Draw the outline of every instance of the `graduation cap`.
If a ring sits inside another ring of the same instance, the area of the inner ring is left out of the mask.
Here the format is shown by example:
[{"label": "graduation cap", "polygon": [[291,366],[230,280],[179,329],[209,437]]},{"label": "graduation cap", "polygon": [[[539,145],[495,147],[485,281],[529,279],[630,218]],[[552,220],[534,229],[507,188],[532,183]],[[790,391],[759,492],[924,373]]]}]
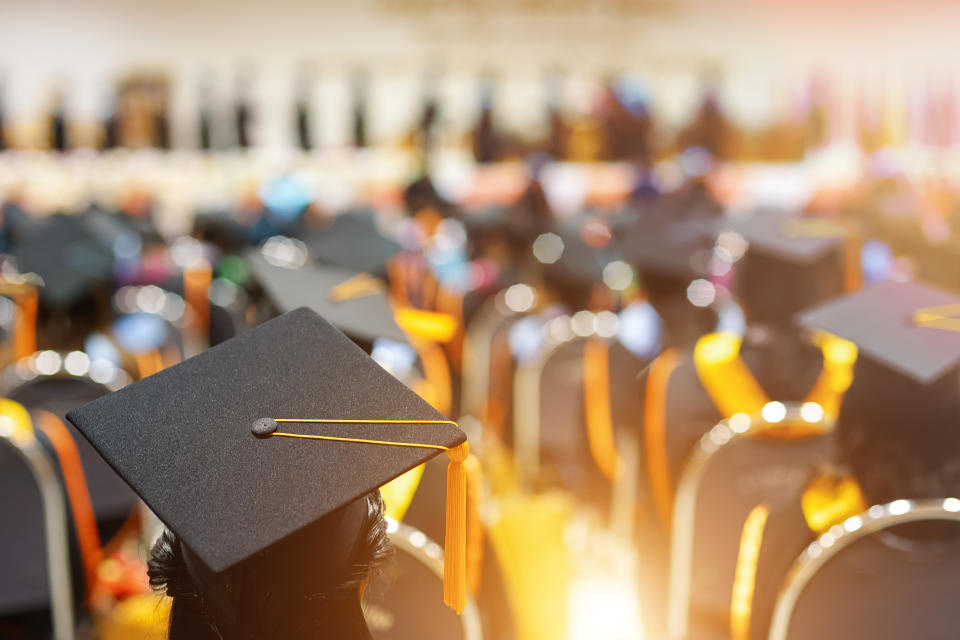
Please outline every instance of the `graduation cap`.
[{"label": "graduation cap", "polygon": [[112,247],[95,234],[82,216],[57,214],[47,219],[33,223],[24,232],[22,240],[18,242],[13,252],[20,273],[34,272],[43,279],[44,285],[40,291],[40,301],[52,308],[63,309],[71,306],[92,292],[97,285],[112,278],[114,259]]},{"label": "graduation cap", "polygon": [[920,283],[883,282],[869,287],[859,292],[805,311],[797,316],[798,323],[806,328],[823,330],[856,343],[862,355],[922,385],[933,382],[960,365],[960,297]]},{"label": "graduation cap", "polygon": [[303,239],[313,255],[319,262],[349,268],[382,276],[386,274],[386,265],[391,258],[401,251],[400,244],[382,235],[377,227],[373,211],[344,213],[336,216],[328,228],[307,233]]},{"label": "graduation cap", "polygon": [[770,258],[801,267],[813,264],[836,252],[842,252],[845,286],[846,291],[854,291],[860,287],[860,251],[861,239],[859,231],[851,221],[843,221],[825,218],[804,217],[781,211],[759,211],[745,220],[731,221],[727,227],[743,236],[748,241],[751,253],[760,253]]},{"label": "graduation cap", "polygon": [[192,358],[73,411],[66,415],[209,571],[219,573],[236,566],[311,525],[332,520],[347,545],[355,539],[366,510],[344,525],[344,508],[398,476],[444,451],[449,455],[444,602],[460,612],[465,604],[464,561],[465,476],[462,464],[469,452],[463,432],[382,368],[338,330],[310,309],[302,308],[283,315]]},{"label": "graduation cap", "polygon": [[555,261],[544,263],[544,271],[546,278],[561,287],[576,288],[580,290],[589,290],[602,280],[602,275],[604,264],[600,251],[587,245],[578,233],[571,229],[558,229],[556,235],[559,240],[557,246],[563,246],[559,256]]},{"label": "graduation cap", "polygon": [[697,256],[712,249],[717,229],[714,220],[703,218],[672,220],[659,218],[646,220],[642,219],[631,224],[626,223],[619,230],[617,244],[624,257],[643,271],[683,280],[690,280],[702,276],[706,267],[706,260],[699,266]]},{"label": "graduation cap", "polygon": [[271,264],[260,251],[249,251],[247,257],[253,276],[263,289],[273,306],[281,313],[305,306],[313,310],[346,334],[364,342],[370,342],[382,338],[406,344],[407,338],[395,320],[383,281],[369,274],[335,266],[304,266],[292,268]]},{"label": "graduation cap", "polygon": [[752,249],[786,261],[803,264],[814,262],[841,244],[843,231],[839,225],[831,220],[800,217],[779,211],[760,211],[745,219],[731,222],[730,229],[739,233],[750,243]]}]

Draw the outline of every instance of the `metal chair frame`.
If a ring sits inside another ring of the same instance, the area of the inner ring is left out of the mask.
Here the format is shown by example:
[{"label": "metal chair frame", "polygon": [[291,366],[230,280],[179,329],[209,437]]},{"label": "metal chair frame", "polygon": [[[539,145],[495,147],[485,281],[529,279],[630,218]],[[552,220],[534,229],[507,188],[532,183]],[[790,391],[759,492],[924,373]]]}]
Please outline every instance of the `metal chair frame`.
[{"label": "metal chair frame", "polygon": [[540,469],[541,403],[541,381],[545,367],[561,347],[576,341],[585,341],[586,337],[572,336],[565,340],[555,339],[544,331],[544,340],[541,350],[536,359],[529,362],[521,362],[517,364],[514,379],[514,450],[517,467],[526,484],[530,486],[539,475]]},{"label": "metal chair frame", "polygon": [[109,391],[115,391],[129,384],[132,380],[129,374],[117,365],[110,363],[111,369],[108,376],[103,380],[96,380],[91,376],[88,365],[86,372],[79,374],[71,373],[66,366],[66,357],[71,352],[49,352],[56,354],[59,362],[55,370],[40,373],[35,366],[36,359],[46,352],[38,351],[31,355],[5,367],[0,374],[0,386],[4,395],[8,395],[20,387],[36,380],[56,378],[69,378],[86,380],[104,387]]},{"label": "metal chair frame", "polygon": [[493,338],[502,322],[517,314],[508,310],[497,300],[502,294],[498,294],[485,303],[477,318],[470,323],[464,335],[464,351],[465,359],[462,369],[462,378],[460,411],[462,415],[473,415],[479,418],[483,416],[483,406],[489,391],[489,375],[491,355],[490,351]]},{"label": "metal chair frame", "polygon": [[30,469],[41,495],[44,524],[44,531],[53,632],[54,640],[72,640],[75,636],[72,585],[66,498],[58,481],[54,463],[33,434],[0,435],[0,442],[8,444],[20,456]]},{"label": "metal chair frame", "polygon": [[697,500],[701,483],[707,469],[717,455],[732,443],[787,424],[802,424],[815,427],[821,425],[826,433],[830,426],[822,419],[814,421],[804,419],[801,413],[802,403],[782,403],[786,409],[784,419],[775,422],[769,421],[760,416],[750,418],[746,428],[734,429],[729,420],[722,420],[703,436],[687,460],[676,488],[670,539],[670,554],[667,617],[667,629],[669,638],[687,638],[689,624]]},{"label": "metal chair frame", "polygon": [[956,497],[921,501],[897,500],[888,504],[871,506],[867,511],[847,519],[844,523],[833,527],[808,546],[800,555],[794,563],[775,604],[769,636],[770,640],[786,640],[795,608],[801,596],[812,580],[827,563],[852,544],[870,535],[902,524],[921,521],[943,521],[960,522],[960,501]]},{"label": "metal chair frame", "polygon": [[[432,572],[438,579],[443,580],[443,550],[441,546],[428,538],[425,534],[415,528],[388,518],[388,532],[390,540],[394,547],[408,553]],[[468,595],[466,605],[459,619],[461,623],[465,640],[483,640],[482,626],[478,608],[474,599]]]}]

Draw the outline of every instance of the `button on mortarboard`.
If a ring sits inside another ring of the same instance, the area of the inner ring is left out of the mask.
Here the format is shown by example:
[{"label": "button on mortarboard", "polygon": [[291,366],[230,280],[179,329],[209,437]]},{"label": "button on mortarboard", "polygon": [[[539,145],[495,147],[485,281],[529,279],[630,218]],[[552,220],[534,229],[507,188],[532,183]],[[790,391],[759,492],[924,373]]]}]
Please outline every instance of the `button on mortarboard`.
[{"label": "button on mortarboard", "polygon": [[276,432],[278,428],[278,423],[274,418],[263,417],[256,420],[251,427],[251,432],[258,437],[267,437]]}]

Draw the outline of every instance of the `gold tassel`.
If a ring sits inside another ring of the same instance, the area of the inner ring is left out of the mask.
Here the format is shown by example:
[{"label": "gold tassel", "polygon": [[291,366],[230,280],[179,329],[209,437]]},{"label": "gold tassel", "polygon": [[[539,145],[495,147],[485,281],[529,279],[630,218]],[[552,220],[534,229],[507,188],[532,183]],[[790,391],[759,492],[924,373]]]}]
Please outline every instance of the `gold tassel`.
[{"label": "gold tassel", "polygon": [[194,317],[193,327],[198,337],[205,338],[209,336],[210,309],[209,294],[212,281],[212,267],[207,261],[200,261],[184,269],[183,276],[184,299],[193,311]]},{"label": "gold tassel", "polygon": [[459,615],[464,610],[466,603],[466,472],[464,464],[469,454],[469,444],[465,443],[446,451],[450,460],[447,471],[446,516],[446,524],[444,550],[444,602]]},{"label": "gold tassel", "polygon": [[29,356],[35,352],[37,347],[36,330],[38,307],[38,294],[36,288],[30,287],[15,300],[18,308],[18,316],[16,321],[14,338],[15,350],[15,358],[18,360]]},{"label": "gold tassel", "polygon": [[483,481],[481,465],[477,457],[471,454],[467,458],[464,464],[467,481],[467,513],[466,576],[467,592],[471,597],[476,598],[481,587],[483,562],[484,528],[481,512],[481,507],[483,500]]}]

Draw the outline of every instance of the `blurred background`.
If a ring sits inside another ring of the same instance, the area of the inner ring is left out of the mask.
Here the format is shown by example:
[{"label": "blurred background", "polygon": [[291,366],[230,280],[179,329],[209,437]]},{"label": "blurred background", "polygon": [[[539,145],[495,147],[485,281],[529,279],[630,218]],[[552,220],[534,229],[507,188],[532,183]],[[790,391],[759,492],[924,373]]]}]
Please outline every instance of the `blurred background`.
[{"label": "blurred background", "polygon": [[[757,0],[404,0],[226,2],[88,0],[70,3],[37,0],[0,7],[0,327],[4,332],[2,394],[25,406],[38,426],[73,407],[199,353],[287,310],[283,299],[330,309],[359,295],[383,298],[379,309],[347,311],[334,323],[380,363],[468,431],[480,474],[470,485],[483,560],[465,619],[452,622],[432,604],[439,589],[436,512],[390,510],[395,546],[430,574],[410,584],[428,594],[405,603],[367,603],[374,637],[546,640],[731,637],[729,610],[740,531],[753,499],[711,493],[705,520],[733,503],[718,547],[673,524],[649,476],[647,374],[657,355],[692,345],[714,330],[744,335],[761,302],[814,288],[772,269],[751,300],[734,286],[749,234],[723,226],[766,208],[834,224],[792,234],[820,238],[855,224],[858,241],[845,246],[846,280],[833,294],[864,283],[924,281],[960,293],[960,71],[955,54],[960,5],[947,0],[762,2]],[[32,545],[30,571],[0,587],[0,638],[162,638],[169,601],[150,591],[143,569],[159,523],[73,430],[89,489],[69,488],[69,471],[58,471],[68,559],[56,558],[42,500],[11,489],[0,502],[33,515],[0,527],[0,546]],[[806,456],[749,475],[752,454],[728,466],[714,486],[779,486],[813,465]],[[829,403],[784,404],[775,396],[753,418],[766,424],[830,422]],[[689,450],[722,446],[749,429],[722,410],[688,442]],[[309,273],[294,287],[270,270]],[[36,447],[58,448],[48,433]],[[3,421],[0,437],[17,432]],[[371,330],[361,318],[384,320]],[[703,559],[723,556],[719,569]]]},{"label": "blurred background", "polygon": [[[829,139],[851,141],[866,117],[896,130],[896,146],[927,142],[931,132],[916,130],[932,108],[951,109],[956,92],[949,26],[957,10],[948,2],[846,2],[770,3],[736,0],[714,3],[648,0],[580,2],[464,2],[362,1],[341,5],[283,0],[268,4],[145,2],[136,6],[104,0],[66,7],[50,1],[5,7],[2,27],[4,111],[10,146],[30,148],[49,146],[41,123],[52,109],[68,116],[71,147],[93,147],[102,142],[97,125],[123,102],[124,87],[138,80],[156,83],[168,121],[170,147],[190,149],[198,146],[197,115],[202,107],[221,114],[242,98],[252,111],[249,135],[256,147],[288,147],[296,144],[292,109],[298,100],[309,101],[315,145],[326,148],[348,146],[356,80],[363,76],[371,145],[398,145],[418,122],[424,94],[433,93],[439,106],[438,143],[457,147],[476,119],[482,73],[497,87],[492,99],[502,132],[524,138],[546,133],[545,104],[554,104],[572,117],[589,114],[604,83],[617,79],[629,84],[634,99],[643,98],[659,124],[679,129],[691,118],[709,85],[734,124],[754,130],[806,118],[815,107],[827,111]],[[232,134],[218,126],[213,136],[216,149],[232,146]]]}]

